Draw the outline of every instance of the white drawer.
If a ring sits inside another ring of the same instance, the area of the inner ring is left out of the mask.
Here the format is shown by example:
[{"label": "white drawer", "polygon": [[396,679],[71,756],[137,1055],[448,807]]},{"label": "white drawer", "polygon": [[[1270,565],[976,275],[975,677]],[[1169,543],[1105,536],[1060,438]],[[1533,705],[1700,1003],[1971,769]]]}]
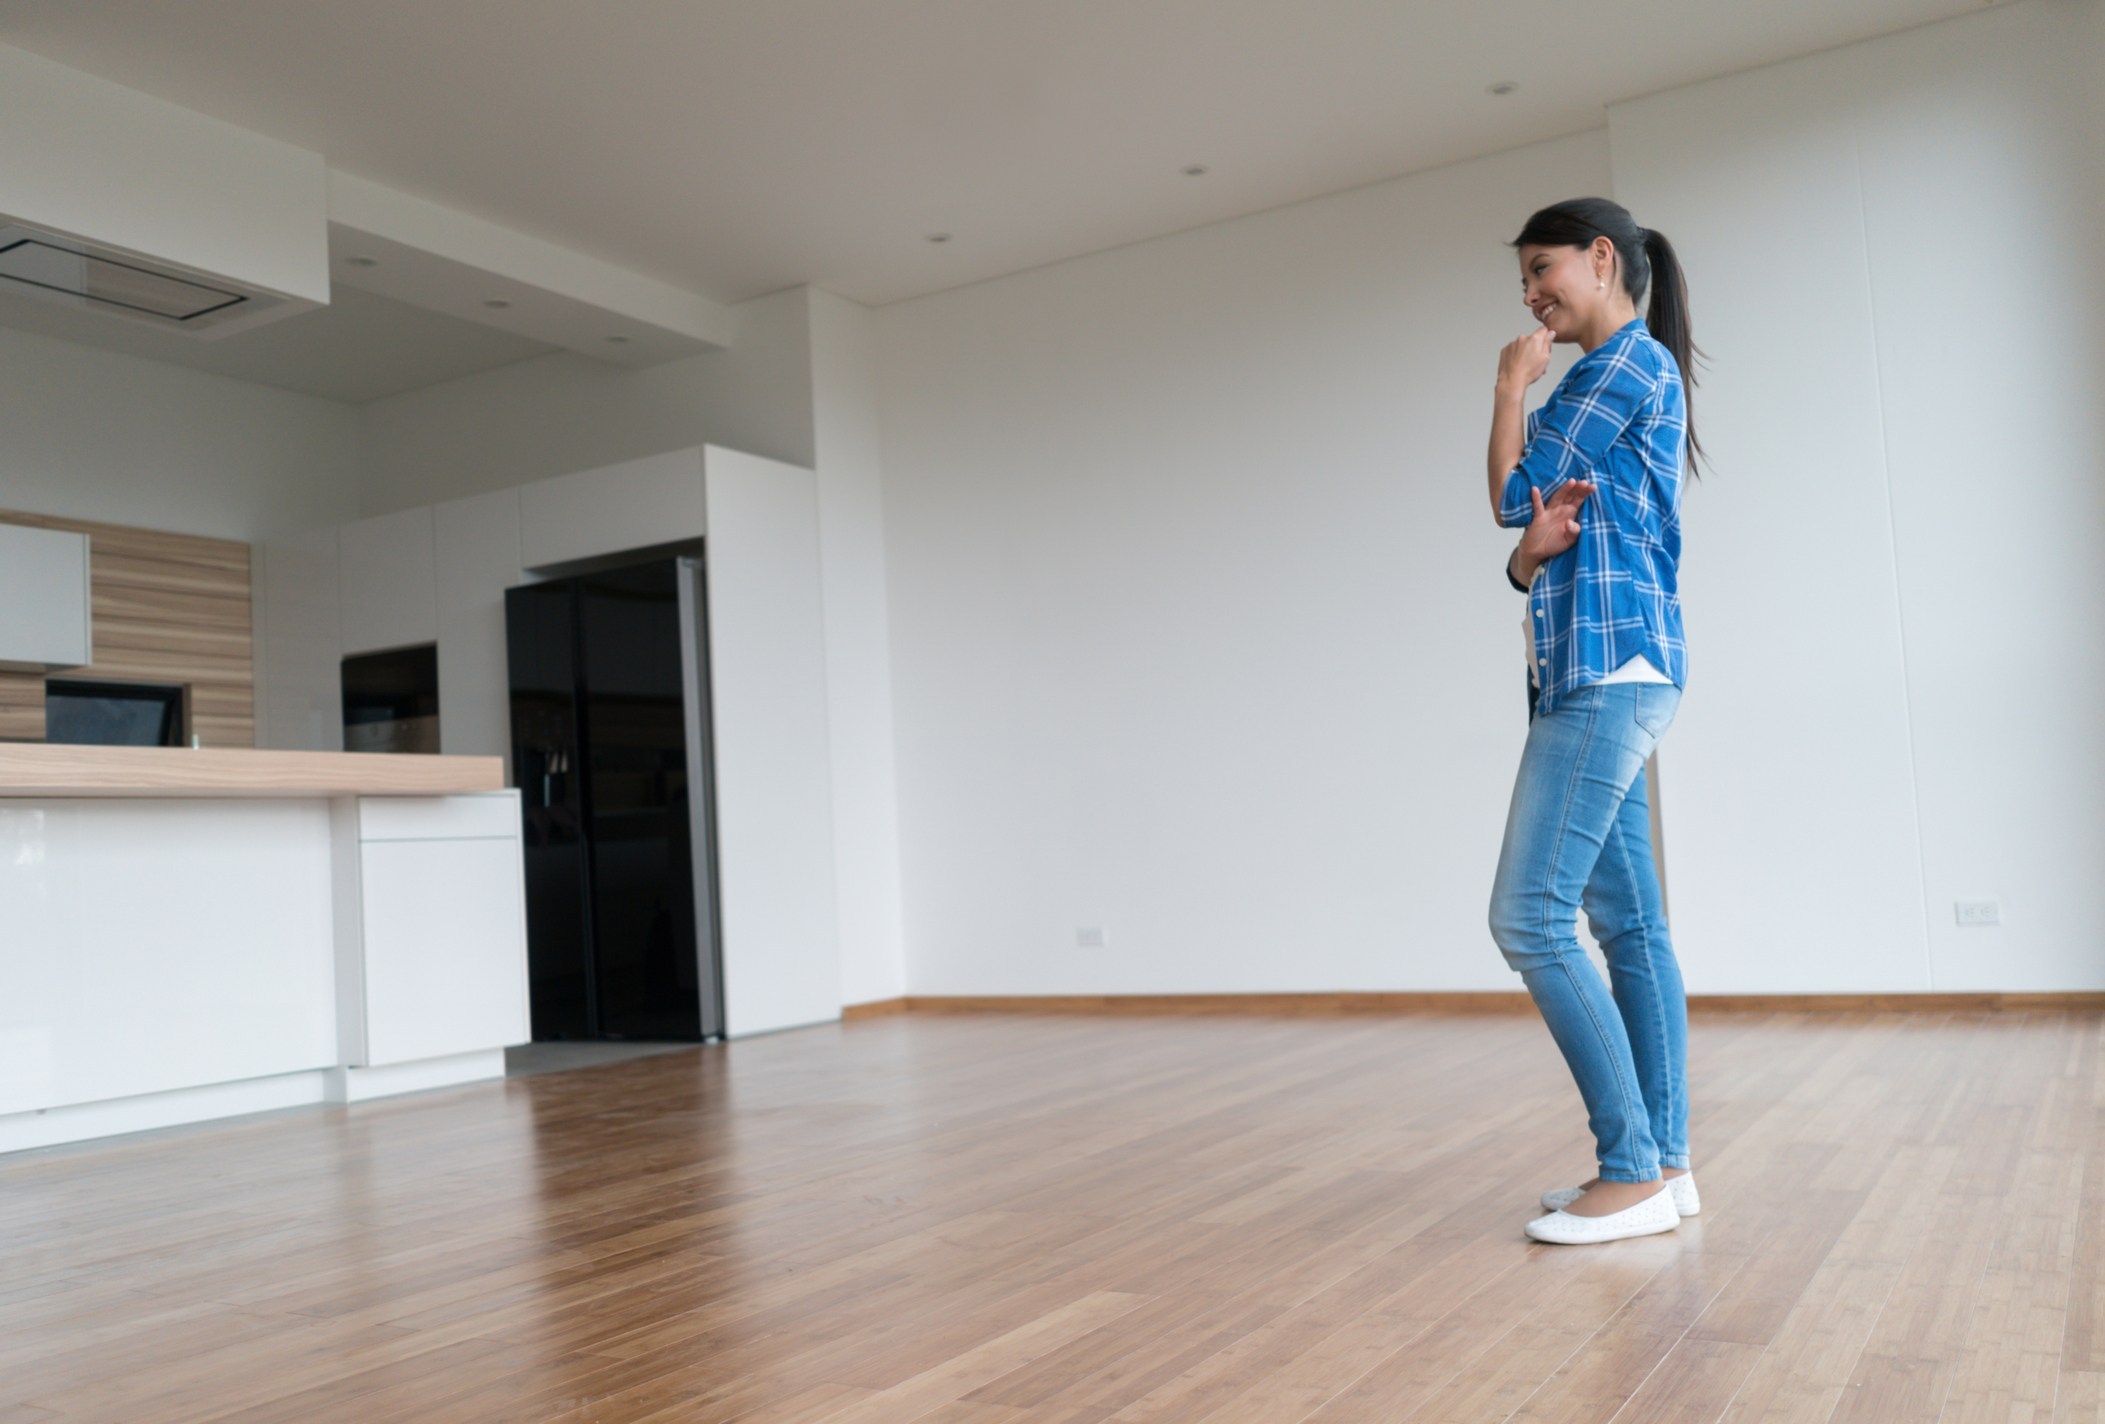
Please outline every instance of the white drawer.
[{"label": "white drawer", "polygon": [[518,847],[488,838],[444,841],[369,843],[360,849],[364,1040],[359,1066],[387,1065],[518,1044],[530,1038],[524,933],[522,869]]},{"label": "white drawer", "polygon": [[358,801],[360,841],[484,839],[516,839],[520,833],[520,814],[517,791],[431,797],[363,797]]}]

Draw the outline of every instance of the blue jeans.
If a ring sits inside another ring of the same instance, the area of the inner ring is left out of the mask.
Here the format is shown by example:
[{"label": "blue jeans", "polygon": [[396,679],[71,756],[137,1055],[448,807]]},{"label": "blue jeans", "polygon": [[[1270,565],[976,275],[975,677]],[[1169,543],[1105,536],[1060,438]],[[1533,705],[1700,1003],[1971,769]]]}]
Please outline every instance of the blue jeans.
[{"label": "blue jeans", "polygon": [[[1519,973],[1573,1073],[1589,1116],[1602,1180],[1636,1182],[1658,1178],[1661,1166],[1688,1167],[1685,997],[1680,972],[1669,938],[1652,856],[1644,763],[1674,717],[1681,693],[1670,684],[1624,683],[1582,687],[1562,700],[1553,714],[1532,719],[1512,800],[1490,906],[1490,930],[1506,962]],[[1608,965],[1612,996],[1575,936],[1581,906]]]}]

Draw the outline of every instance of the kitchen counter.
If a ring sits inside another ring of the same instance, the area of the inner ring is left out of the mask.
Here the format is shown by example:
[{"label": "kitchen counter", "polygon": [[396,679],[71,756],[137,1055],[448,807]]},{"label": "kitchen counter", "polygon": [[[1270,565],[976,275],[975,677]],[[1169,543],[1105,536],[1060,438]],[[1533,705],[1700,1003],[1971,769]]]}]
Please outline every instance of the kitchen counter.
[{"label": "kitchen counter", "polygon": [[0,797],[321,798],[344,796],[428,796],[501,791],[504,786],[503,759],[492,756],[423,756],[227,748],[106,747],[19,743],[0,745]]},{"label": "kitchen counter", "polygon": [[502,1077],[505,1047],[529,1038],[520,805],[496,757],[0,744],[0,1152],[302,1104],[342,1102]]}]

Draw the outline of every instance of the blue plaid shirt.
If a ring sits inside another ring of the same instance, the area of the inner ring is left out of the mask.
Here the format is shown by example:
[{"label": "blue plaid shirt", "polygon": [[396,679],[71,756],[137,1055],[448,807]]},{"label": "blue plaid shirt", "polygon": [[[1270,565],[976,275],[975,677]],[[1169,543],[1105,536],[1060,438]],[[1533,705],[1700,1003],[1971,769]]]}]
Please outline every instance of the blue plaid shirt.
[{"label": "blue plaid shirt", "polygon": [[1637,318],[1572,364],[1545,404],[1528,416],[1524,454],[1503,488],[1498,521],[1509,529],[1532,523],[1531,485],[1547,496],[1570,478],[1586,477],[1598,487],[1580,512],[1581,533],[1574,547],[1544,564],[1530,592],[1536,666],[1541,686],[1537,715],[1547,715],[1574,689],[1599,681],[1640,654],[1679,688],[1686,685],[1686,653],[1677,583],[1680,542],[1679,512],[1686,424],[1684,389],[1675,359]]}]

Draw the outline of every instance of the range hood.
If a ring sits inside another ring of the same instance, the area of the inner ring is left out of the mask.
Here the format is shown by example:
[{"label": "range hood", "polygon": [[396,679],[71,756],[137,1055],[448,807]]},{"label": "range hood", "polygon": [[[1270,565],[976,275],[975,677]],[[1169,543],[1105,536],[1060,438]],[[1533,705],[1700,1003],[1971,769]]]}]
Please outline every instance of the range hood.
[{"label": "range hood", "polygon": [[18,224],[0,225],[0,291],[88,309],[168,330],[203,336],[223,335],[305,307],[276,294],[136,254]]}]

